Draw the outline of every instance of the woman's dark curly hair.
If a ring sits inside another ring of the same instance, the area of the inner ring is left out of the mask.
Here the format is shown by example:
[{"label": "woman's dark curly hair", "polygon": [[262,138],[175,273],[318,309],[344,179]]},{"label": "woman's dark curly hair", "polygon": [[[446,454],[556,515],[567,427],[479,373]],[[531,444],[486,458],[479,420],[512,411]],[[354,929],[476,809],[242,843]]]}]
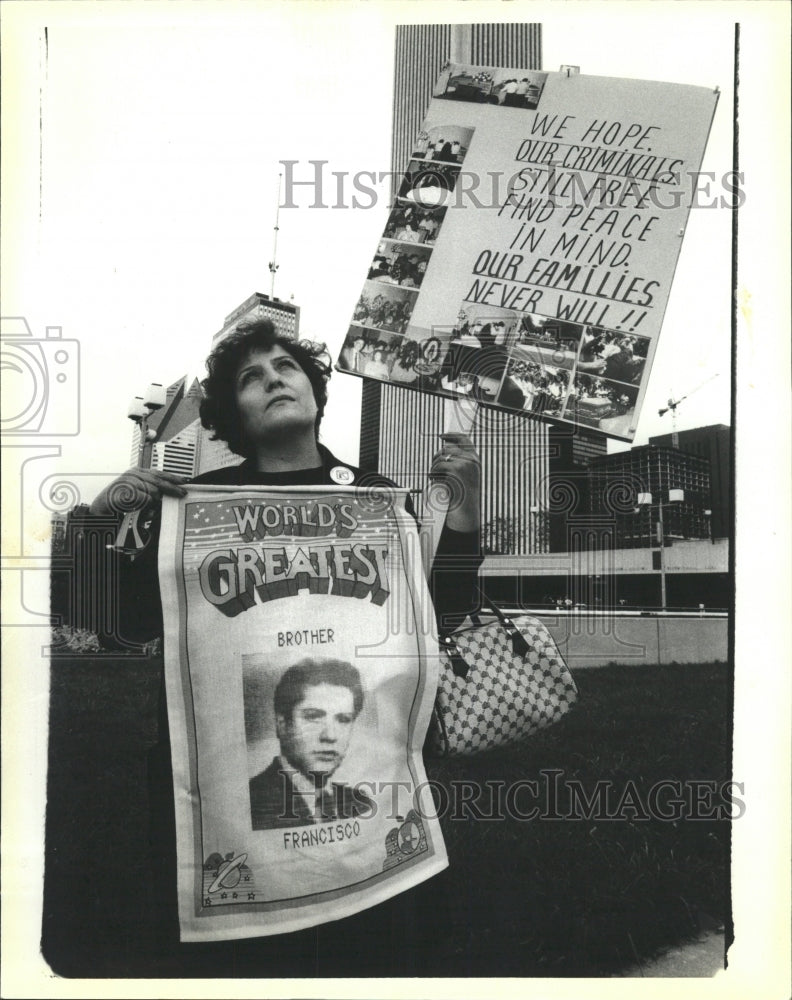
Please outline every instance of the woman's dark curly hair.
[{"label": "woman's dark curly hair", "polygon": [[326,345],[306,340],[294,340],[278,333],[271,321],[266,318],[240,324],[236,330],[217,345],[206,360],[207,376],[201,383],[204,393],[200,406],[201,423],[207,429],[213,431],[212,440],[224,440],[232,452],[247,457],[253,457],[252,445],[244,439],[236,403],[236,376],[240,366],[253,350],[269,351],[277,345],[288,352],[300,366],[310,381],[317,407],[315,430],[317,436],[327,401],[327,385],[331,372]]}]

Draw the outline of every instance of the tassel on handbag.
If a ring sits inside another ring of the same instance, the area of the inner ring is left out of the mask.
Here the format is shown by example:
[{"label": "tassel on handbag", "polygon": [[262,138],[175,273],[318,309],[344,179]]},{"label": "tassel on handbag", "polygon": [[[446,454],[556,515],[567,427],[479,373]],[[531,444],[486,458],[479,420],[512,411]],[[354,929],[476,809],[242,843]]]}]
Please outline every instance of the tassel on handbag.
[{"label": "tassel on handbag", "polygon": [[577,700],[578,692],[571,674],[546,626],[538,618],[522,617],[519,626],[482,594],[482,603],[497,619],[485,625],[478,616],[472,616],[474,626],[460,629],[441,640],[442,658],[439,685],[435,703],[435,726],[429,740],[429,751],[438,756],[472,755],[489,749],[519,744],[536,732],[560,720]]}]

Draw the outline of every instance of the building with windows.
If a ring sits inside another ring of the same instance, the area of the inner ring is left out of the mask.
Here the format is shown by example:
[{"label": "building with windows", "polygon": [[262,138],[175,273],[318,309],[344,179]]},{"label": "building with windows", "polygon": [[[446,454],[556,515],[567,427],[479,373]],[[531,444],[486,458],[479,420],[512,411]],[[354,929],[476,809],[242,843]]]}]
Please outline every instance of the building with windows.
[{"label": "building with windows", "polygon": [[711,538],[711,489],[708,459],[672,448],[650,444],[592,460],[589,470],[590,513],[600,519],[615,548],[650,548],[659,546],[658,525],[662,522],[663,543],[667,544],[673,540],[706,539]]},{"label": "building with windows", "polygon": [[550,514],[550,548],[532,554],[530,560],[503,550],[487,555],[481,572],[488,594],[498,601],[526,608],[554,607],[559,601],[591,609],[624,609],[660,607],[661,579],[665,575],[669,609],[728,609],[732,597],[728,538],[711,531],[713,516],[710,464],[706,457],[675,448],[651,444],[608,455],[589,455],[586,438],[564,440],[551,428],[550,442],[556,441],[558,449],[550,459],[551,474],[548,507]]},{"label": "building with windows", "polygon": [[607,441],[602,435],[589,432],[581,428],[561,426],[550,426],[547,432],[549,444],[549,489],[547,499],[548,547],[540,551],[569,552],[576,546],[576,526],[582,518],[587,519],[590,509],[590,488],[589,465],[594,460],[607,454]]},{"label": "building with windows", "polygon": [[152,458],[151,467],[181,475],[193,477],[197,472],[199,443],[202,432],[199,415],[199,408],[203,392],[196,378],[184,395],[152,447]]},{"label": "building with windows", "polygon": [[649,444],[661,447],[674,447],[683,452],[704,458],[709,462],[710,482],[710,497],[708,506],[712,511],[711,524],[713,538],[728,538],[731,533],[731,428],[723,424],[715,424],[653,437],[649,438]]},{"label": "building with windows", "polygon": [[255,291],[251,296],[234,309],[225,319],[222,327],[212,338],[212,348],[232,332],[244,321],[260,319],[270,319],[280,334],[296,339],[299,332],[299,320],[300,308],[292,302],[287,302]]},{"label": "building with windows", "polygon": [[[165,405],[151,414],[147,419],[147,428],[156,435],[146,467],[192,476],[197,473],[197,462],[199,418],[199,407],[202,394],[199,382],[196,378],[188,388],[186,375],[167,387]],[[141,460],[141,447],[140,424],[136,423],[133,430],[131,450],[131,465],[138,466]]]}]

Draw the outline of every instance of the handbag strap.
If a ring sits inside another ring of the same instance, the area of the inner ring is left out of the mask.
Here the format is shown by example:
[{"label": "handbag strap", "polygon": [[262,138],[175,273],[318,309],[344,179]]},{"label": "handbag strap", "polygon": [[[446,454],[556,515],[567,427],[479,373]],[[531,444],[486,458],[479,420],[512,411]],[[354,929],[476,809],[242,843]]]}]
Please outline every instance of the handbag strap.
[{"label": "handbag strap", "polygon": [[435,703],[433,707],[433,713],[435,724],[437,728],[437,732],[440,752],[446,755],[449,751],[450,743],[445,719],[443,711],[438,707],[437,699],[435,699]]},{"label": "handbag strap", "polygon": [[469,670],[469,665],[460,651],[458,646],[452,635],[445,635],[440,637],[440,643],[441,647],[446,653],[449,658],[453,673],[458,677],[465,678]]},{"label": "handbag strap", "polygon": [[[515,656],[524,657],[528,654],[530,647],[527,641],[513,620],[509,617],[479,589],[480,604],[493,614],[500,625],[508,635]],[[454,674],[460,677],[466,677],[470,666],[462,655],[453,634],[441,637],[441,645],[449,656]],[[477,628],[483,628],[479,612],[474,612],[469,616]]]},{"label": "handbag strap", "polygon": [[[509,617],[479,588],[480,605],[493,614],[509,635],[515,655],[524,656],[528,653],[530,646],[513,620]],[[480,626],[480,618],[478,612],[470,618]]]}]

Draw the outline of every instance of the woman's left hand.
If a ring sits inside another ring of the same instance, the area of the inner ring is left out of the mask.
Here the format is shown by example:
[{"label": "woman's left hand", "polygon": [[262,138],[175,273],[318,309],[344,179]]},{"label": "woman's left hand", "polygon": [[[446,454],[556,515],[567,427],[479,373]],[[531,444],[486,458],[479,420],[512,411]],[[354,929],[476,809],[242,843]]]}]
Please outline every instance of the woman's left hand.
[{"label": "woman's left hand", "polygon": [[451,499],[447,515],[446,522],[451,529],[461,532],[469,532],[480,530],[481,516],[481,460],[469,437],[460,433],[446,433],[441,435],[443,442],[442,450],[434,456],[430,472],[430,479],[441,482],[447,482],[451,490]]}]

